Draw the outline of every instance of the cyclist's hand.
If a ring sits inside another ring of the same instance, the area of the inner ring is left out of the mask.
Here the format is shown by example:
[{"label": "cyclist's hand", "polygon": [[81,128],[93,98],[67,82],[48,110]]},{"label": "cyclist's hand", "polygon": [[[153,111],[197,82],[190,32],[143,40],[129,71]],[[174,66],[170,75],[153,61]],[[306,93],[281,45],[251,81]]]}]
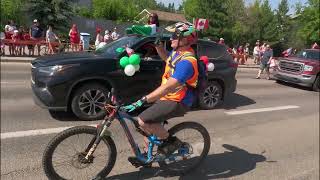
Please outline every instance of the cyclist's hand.
[{"label": "cyclist's hand", "polygon": [[154,44],[157,46],[160,46],[162,44],[161,39],[162,39],[162,35],[161,34],[157,34]]},{"label": "cyclist's hand", "polygon": [[132,112],[141,107],[147,102],[145,97],[144,97],[139,100],[129,105],[123,107],[121,108],[128,112]]}]

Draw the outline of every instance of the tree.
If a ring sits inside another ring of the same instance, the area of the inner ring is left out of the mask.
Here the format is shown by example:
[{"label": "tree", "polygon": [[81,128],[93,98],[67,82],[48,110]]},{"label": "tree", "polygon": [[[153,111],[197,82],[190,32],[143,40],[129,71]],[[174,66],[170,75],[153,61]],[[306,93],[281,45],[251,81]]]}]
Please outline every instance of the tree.
[{"label": "tree", "polygon": [[227,13],[227,7],[224,0],[187,0],[183,2],[185,13],[185,14],[188,20],[192,22],[193,18],[205,18],[209,20],[209,29],[204,34],[204,36],[209,36],[220,37],[223,33],[227,24],[228,20]]},{"label": "tree", "polygon": [[304,40],[305,44],[306,45],[310,46],[309,45],[315,42],[319,42],[320,30],[319,26],[320,22],[319,1],[319,0],[309,0],[308,3],[309,6],[305,7],[302,12],[301,14],[302,15],[298,17],[300,25],[300,29],[298,31],[298,35]]},{"label": "tree", "polygon": [[33,19],[37,19],[39,20],[41,25],[44,26],[50,24],[54,26],[54,28],[60,31],[65,31],[68,27],[69,29],[71,17],[73,16],[72,6],[71,5],[72,1],[68,0],[29,0],[28,4],[27,5],[27,10]]},{"label": "tree", "polygon": [[14,20],[17,24],[22,25],[26,25],[25,22],[26,22],[24,8],[23,4],[27,3],[26,2],[26,0],[1,0],[1,15],[0,13],[1,19],[1,26],[3,29],[8,20]]},{"label": "tree", "polygon": [[279,5],[278,8],[276,16],[277,16],[277,25],[276,23],[278,36],[277,38],[281,41],[285,41],[288,39],[290,27],[290,18],[288,14],[289,10],[288,4],[287,0],[281,0]]}]

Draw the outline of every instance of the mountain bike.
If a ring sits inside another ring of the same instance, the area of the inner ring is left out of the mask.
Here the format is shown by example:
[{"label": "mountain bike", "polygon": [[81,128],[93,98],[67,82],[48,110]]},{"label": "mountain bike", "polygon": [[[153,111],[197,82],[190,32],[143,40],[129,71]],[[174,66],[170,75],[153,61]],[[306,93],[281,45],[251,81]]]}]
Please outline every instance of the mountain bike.
[{"label": "mountain bike", "polygon": [[[113,88],[109,94],[109,103],[104,105],[107,114],[103,121],[95,127],[89,126],[76,126],[63,131],[55,136],[49,143],[44,151],[42,163],[46,176],[50,179],[58,180],[63,179],[104,179],[110,173],[116,162],[117,152],[112,133],[108,129],[114,120],[118,120],[125,133],[135,156],[134,159],[128,159],[131,164],[136,167],[149,167],[154,164],[158,165],[160,169],[172,174],[185,174],[192,169],[197,167],[206,157],[210,148],[210,137],[208,131],[201,124],[194,122],[183,122],[174,126],[168,130],[169,134],[178,138],[182,143],[180,147],[173,153],[169,155],[165,155],[154,149],[164,143],[154,135],[145,133],[139,126],[137,118],[131,116],[125,111],[117,100]],[[127,125],[126,121],[130,121],[140,134],[148,138],[148,149],[146,153],[142,153],[138,145],[132,135]]]}]

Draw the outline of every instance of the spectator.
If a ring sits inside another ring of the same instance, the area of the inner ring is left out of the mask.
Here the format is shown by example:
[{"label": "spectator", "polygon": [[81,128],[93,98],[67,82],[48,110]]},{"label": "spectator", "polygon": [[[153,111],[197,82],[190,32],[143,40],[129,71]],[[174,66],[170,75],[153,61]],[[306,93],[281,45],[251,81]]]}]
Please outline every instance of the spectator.
[{"label": "spectator", "polygon": [[320,49],[319,45],[315,42],[312,46],[312,49]]},{"label": "spectator", "polygon": [[102,35],[101,34],[101,29],[100,28],[96,28],[96,32],[97,36],[96,34],[95,46],[98,47],[98,46],[102,41],[103,43],[103,39],[104,39]]},{"label": "spectator", "polygon": [[1,34],[0,37],[1,35],[0,44],[0,56],[4,56],[5,54],[5,43],[4,45],[3,41],[5,38],[5,33],[3,32],[0,33]]},{"label": "spectator", "polygon": [[[8,39],[12,40],[12,37],[14,33],[14,30],[16,30],[16,28],[15,24],[13,20],[9,20],[7,24],[6,26],[5,24],[5,35],[6,39]],[[11,43],[7,44],[9,47],[9,53],[10,55],[14,55],[15,51],[14,53],[14,45]]]},{"label": "spectator", "polygon": [[283,57],[290,57],[288,56],[292,55],[293,51],[293,48],[291,47],[282,52]]},{"label": "spectator", "polygon": [[79,51],[80,37],[80,35],[78,31],[77,26],[76,24],[73,24],[69,32],[69,33],[71,48],[73,52],[78,51]]},{"label": "spectator", "polygon": [[273,52],[269,45],[265,45],[266,49],[265,47],[265,53],[264,51],[263,55],[261,59],[260,69],[256,78],[256,79],[260,79],[260,76],[264,69],[266,70],[267,78],[268,81],[270,78],[269,66],[271,61],[273,57]]},{"label": "spectator", "polygon": [[240,64],[244,65],[242,64],[244,64],[244,51],[243,46],[240,45],[238,49],[237,50],[237,55],[238,59],[237,57],[237,62],[238,64],[240,60]]},{"label": "spectator", "polygon": [[259,44],[257,41],[253,51],[254,63],[256,64],[260,64],[260,49]]},{"label": "spectator", "polygon": [[55,52],[55,45],[56,47],[55,43],[58,39],[60,45],[61,43],[61,42],[54,32],[53,33],[52,26],[50,25],[48,25],[48,29],[46,33],[46,43],[48,43],[48,54],[54,54]]},{"label": "spectator", "polygon": [[[33,20],[33,24],[30,28],[30,31],[29,31],[31,39],[32,40],[38,41],[42,40],[43,34],[43,29],[41,28],[37,19],[35,19]],[[38,51],[38,55],[40,55],[40,46],[42,45],[38,44],[37,43]],[[34,48],[32,48],[31,54],[34,55]]]},{"label": "spectator", "polygon": [[14,55],[18,56],[19,54],[19,52],[20,46],[18,45],[20,40],[19,32],[18,30],[14,30],[14,32],[12,36],[13,44],[13,55]]},{"label": "spectator", "polygon": [[249,56],[249,43],[246,43],[244,50],[244,57],[246,63]]},{"label": "spectator", "polygon": [[[19,49],[19,55],[26,55],[25,50],[25,45],[21,43],[20,42],[17,46]],[[18,31],[20,32],[18,32],[19,40],[24,41],[24,35],[23,37],[24,31],[24,27],[22,26],[20,26]]]},{"label": "spectator", "polygon": [[224,46],[225,42],[224,44],[224,39],[222,38],[221,37],[218,43],[219,44],[223,44]]},{"label": "spectator", "polygon": [[104,42],[109,43],[112,41],[111,36],[111,32],[109,30],[105,30],[104,41]]},{"label": "spectator", "polygon": [[113,40],[117,40],[119,38],[119,34],[115,31],[117,31],[117,28],[115,27],[111,35],[112,39]]}]

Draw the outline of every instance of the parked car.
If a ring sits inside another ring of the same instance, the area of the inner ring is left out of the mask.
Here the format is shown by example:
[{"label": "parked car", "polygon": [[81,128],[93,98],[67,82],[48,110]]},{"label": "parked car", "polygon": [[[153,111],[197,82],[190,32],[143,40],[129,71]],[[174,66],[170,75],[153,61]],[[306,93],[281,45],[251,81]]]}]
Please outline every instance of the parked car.
[{"label": "parked car", "polygon": [[[85,120],[93,120],[102,118],[105,113],[103,109],[104,103],[108,101],[107,95],[112,87],[118,92],[123,102],[128,103],[138,99],[155,89],[161,84],[161,77],[164,71],[165,63],[158,55],[154,46],[155,36],[146,37],[135,35],[121,37],[122,38],[107,45],[98,52],[90,53],[69,53],[39,57],[31,63],[32,78],[31,83],[35,101],[40,106],[48,109],[52,112],[59,111],[66,111],[70,110],[79,118]],[[193,47],[196,51],[198,57],[205,55],[208,56],[210,62],[214,63],[215,67],[214,71],[208,73],[208,87],[198,96],[198,104],[201,108],[208,109],[212,109],[218,105],[228,94],[235,91],[237,82],[235,77],[237,65],[227,51],[225,46],[210,41],[201,40]],[[124,46],[128,46],[141,55],[140,69],[133,77],[126,76],[119,64],[119,59],[125,55],[125,52],[118,54],[115,49]],[[167,50],[171,50],[169,35],[165,35],[162,40]]]},{"label": "parked car", "polygon": [[306,49],[299,52],[295,55],[284,58],[279,58],[276,62],[277,65],[273,72],[273,75],[277,82],[283,81],[300,85],[310,87],[315,91],[319,92],[320,86],[320,62],[319,58],[320,54],[320,49]]}]

